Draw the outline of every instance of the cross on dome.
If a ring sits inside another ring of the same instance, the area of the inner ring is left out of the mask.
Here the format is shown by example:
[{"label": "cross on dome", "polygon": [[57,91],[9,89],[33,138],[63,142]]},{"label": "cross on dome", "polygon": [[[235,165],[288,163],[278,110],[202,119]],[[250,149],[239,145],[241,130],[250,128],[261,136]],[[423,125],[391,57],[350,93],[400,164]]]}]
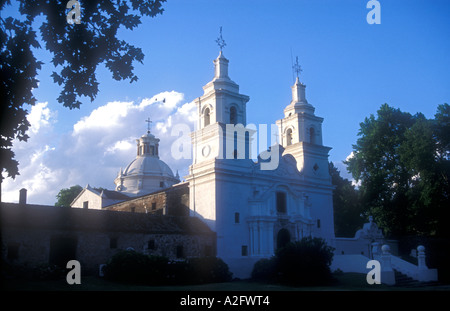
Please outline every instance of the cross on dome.
[{"label": "cross on dome", "polygon": [[223,49],[226,45],[225,41],[222,36],[222,25],[220,28],[220,35],[216,40],[215,42],[217,43],[221,51],[221,53]]},{"label": "cross on dome", "polygon": [[298,62],[298,56],[296,56],[296,63],[292,66],[293,70],[296,74],[296,77],[299,78],[299,75],[302,70],[301,67]]},{"label": "cross on dome", "polygon": [[150,119],[149,117],[147,120],[144,121],[148,123],[147,128],[148,126],[148,130],[147,133],[150,133],[150,125],[152,122]]}]

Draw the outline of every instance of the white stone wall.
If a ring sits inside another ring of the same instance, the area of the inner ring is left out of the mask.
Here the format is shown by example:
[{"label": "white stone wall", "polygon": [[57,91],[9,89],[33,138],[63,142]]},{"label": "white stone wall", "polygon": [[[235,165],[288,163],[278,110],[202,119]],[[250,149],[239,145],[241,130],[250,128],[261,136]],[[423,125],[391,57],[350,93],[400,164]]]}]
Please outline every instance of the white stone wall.
[{"label": "white stone wall", "polygon": [[83,208],[83,203],[87,201],[89,202],[88,205],[88,209],[102,209],[102,199],[100,195],[90,190],[86,189],[85,188],[82,192],[76,199],[72,204],[71,207],[76,208]]}]

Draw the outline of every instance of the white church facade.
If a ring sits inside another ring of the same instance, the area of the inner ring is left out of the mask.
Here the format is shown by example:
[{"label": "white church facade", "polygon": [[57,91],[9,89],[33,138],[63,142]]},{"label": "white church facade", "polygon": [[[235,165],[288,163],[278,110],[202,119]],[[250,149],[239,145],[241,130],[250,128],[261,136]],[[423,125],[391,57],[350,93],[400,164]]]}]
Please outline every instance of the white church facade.
[{"label": "white church facade", "polygon": [[[331,148],[322,145],[322,118],[316,116],[314,107],[305,99],[305,85],[297,80],[292,88],[292,100],[284,110],[284,117],[276,122],[281,140],[281,144],[275,144],[255,161],[251,159],[251,148],[250,143],[256,136],[254,130],[246,126],[246,107],[249,97],[239,93],[239,86],[228,77],[228,61],[221,51],[219,57],[214,60],[215,72],[214,79],[203,87],[204,94],[195,100],[199,117],[196,131],[191,134],[193,155],[193,162],[185,179],[189,182],[190,196],[190,215],[203,219],[217,235],[217,256],[224,259],[236,277],[248,277],[256,261],[262,258],[272,256],[277,248],[290,241],[295,241],[307,236],[322,237],[331,245],[334,241],[333,203],[332,196],[333,188],[328,170],[328,153]],[[268,161],[275,160],[275,165],[264,167]]]}]

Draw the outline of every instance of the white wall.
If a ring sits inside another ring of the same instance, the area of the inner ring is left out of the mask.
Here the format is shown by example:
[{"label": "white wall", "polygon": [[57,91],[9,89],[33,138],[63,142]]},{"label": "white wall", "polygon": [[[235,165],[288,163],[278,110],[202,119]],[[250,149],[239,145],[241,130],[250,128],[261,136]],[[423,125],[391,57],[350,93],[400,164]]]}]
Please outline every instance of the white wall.
[{"label": "white wall", "polygon": [[75,200],[71,206],[71,207],[78,208],[83,208],[83,202],[88,201],[88,208],[91,209],[102,209],[102,198],[97,194],[87,189],[84,189],[77,199]]}]

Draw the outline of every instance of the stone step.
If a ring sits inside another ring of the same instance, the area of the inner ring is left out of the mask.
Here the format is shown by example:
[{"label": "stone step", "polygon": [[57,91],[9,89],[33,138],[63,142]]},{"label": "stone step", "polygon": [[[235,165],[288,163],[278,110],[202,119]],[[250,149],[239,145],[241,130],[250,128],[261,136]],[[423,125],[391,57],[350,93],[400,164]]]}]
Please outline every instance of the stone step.
[{"label": "stone step", "polygon": [[441,285],[438,281],[422,282],[421,282],[410,277],[394,269],[396,283],[395,286],[402,287],[418,287],[433,286],[437,286]]}]

